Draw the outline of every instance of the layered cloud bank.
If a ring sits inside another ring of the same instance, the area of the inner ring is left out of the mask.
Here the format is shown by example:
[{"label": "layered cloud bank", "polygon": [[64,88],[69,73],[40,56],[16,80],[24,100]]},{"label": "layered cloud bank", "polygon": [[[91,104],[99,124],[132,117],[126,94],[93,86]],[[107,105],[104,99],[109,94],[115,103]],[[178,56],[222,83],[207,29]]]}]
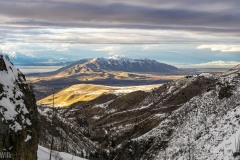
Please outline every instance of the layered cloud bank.
[{"label": "layered cloud bank", "polygon": [[1,0],[0,12],[3,18],[2,25],[6,24],[15,27],[22,26],[27,27],[31,26],[36,27],[56,26],[61,27],[91,27],[116,28],[114,27],[123,28],[141,28],[150,29],[155,28],[162,29],[171,27],[172,28],[183,28],[193,30],[213,30],[215,27],[217,32],[225,29],[234,32],[239,24],[240,20],[238,15],[240,5],[238,1],[232,0],[225,1],[223,0],[216,1],[202,0],[203,1],[185,0],[180,1],[172,0],[168,1],[160,0],[143,0],[137,1],[133,0],[129,1],[123,0],[117,2],[113,0],[101,0],[96,3],[96,1],[88,0],[46,0],[42,1],[38,0],[33,1],[21,0],[12,0],[14,1]]},{"label": "layered cloud bank", "polygon": [[[33,1],[23,0],[16,0],[10,1],[4,0],[0,0],[1,5],[0,10],[1,20],[0,25],[0,29],[6,31],[0,33],[2,40],[18,41],[20,37],[14,36],[22,33],[27,34],[24,38],[37,34],[49,40],[52,34],[56,36],[52,39],[64,40],[68,42],[93,43],[90,38],[90,41],[78,39],[70,39],[71,34],[80,32],[72,28],[86,28],[111,29],[109,30],[81,30],[80,33],[108,33],[104,38],[108,37],[111,34],[121,34],[122,30],[114,29],[116,28],[135,29],[128,32],[123,31],[125,34],[120,37],[127,37],[126,41],[128,44],[131,40],[130,37],[141,36],[147,34],[138,30],[156,30],[156,35],[162,36],[164,30],[171,31],[171,36],[162,38],[163,42],[182,42],[177,40],[182,38],[189,43],[193,40],[184,38],[192,36],[191,32],[200,35],[199,33],[212,33],[207,35],[205,39],[196,37],[194,38],[197,42],[221,36],[230,37],[238,39],[240,31],[240,17],[238,16],[240,12],[240,2],[232,0],[224,1],[225,0],[213,1],[205,0],[201,1],[187,0],[178,1],[174,0],[167,1],[159,0],[143,0],[137,1],[133,0],[129,1],[123,0],[117,2],[113,0],[102,0],[98,3],[90,0],[46,0],[42,1],[38,0]],[[142,42],[149,43],[158,43],[157,38],[149,39],[156,36],[150,35],[148,39]],[[56,31],[55,29],[71,28],[71,30],[64,30]],[[107,40],[102,42],[112,43],[112,39]],[[65,33],[60,36],[59,33]],[[182,33],[179,31],[187,31]],[[13,29],[20,29],[18,30],[11,30]],[[134,43],[135,39],[131,42]]]},{"label": "layered cloud bank", "polygon": [[[179,62],[184,63],[178,56],[186,57],[186,61],[191,61],[200,57],[199,52],[205,52],[208,56],[210,52],[239,53],[240,33],[240,2],[233,0],[220,0],[216,1],[206,0],[199,1],[191,0],[171,0],[167,1],[161,0],[122,0],[117,2],[113,0],[101,0],[97,2],[92,0],[14,0],[10,1],[6,0],[0,0],[0,44],[5,46],[0,46],[0,50],[12,56],[15,56],[15,51],[34,56],[44,55],[51,56],[53,55],[61,58],[67,55],[70,57],[74,56],[74,60],[78,55],[82,58],[87,56],[90,57],[112,55],[128,55],[132,57],[136,56],[146,57],[156,59],[161,59],[166,62],[175,57]],[[220,56],[225,61],[240,61],[236,55]],[[205,57],[194,63],[202,63],[208,61],[214,61],[218,59],[211,55],[208,59]],[[175,45],[182,45],[176,49]],[[139,53],[144,51],[145,54]],[[169,52],[172,56],[168,56]]]}]

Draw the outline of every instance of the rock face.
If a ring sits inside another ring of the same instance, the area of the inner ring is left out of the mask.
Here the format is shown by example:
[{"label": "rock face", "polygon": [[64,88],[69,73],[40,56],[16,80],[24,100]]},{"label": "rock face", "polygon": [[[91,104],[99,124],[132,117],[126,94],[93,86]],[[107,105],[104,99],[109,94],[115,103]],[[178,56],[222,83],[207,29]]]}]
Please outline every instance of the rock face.
[{"label": "rock face", "polygon": [[9,158],[16,160],[37,160],[38,135],[38,128],[37,119],[38,111],[37,113],[36,103],[34,95],[32,91],[27,84],[24,76],[19,70],[15,69],[13,65],[7,60],[1,56],[0,59],[0,152],[2,153],[0,159]]}]

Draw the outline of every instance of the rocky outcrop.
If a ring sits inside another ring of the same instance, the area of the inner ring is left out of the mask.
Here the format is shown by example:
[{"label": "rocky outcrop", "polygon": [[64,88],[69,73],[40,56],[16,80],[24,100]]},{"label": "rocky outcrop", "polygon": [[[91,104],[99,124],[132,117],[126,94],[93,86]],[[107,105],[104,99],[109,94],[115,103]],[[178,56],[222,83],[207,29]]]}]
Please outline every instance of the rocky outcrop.
[{"label": "rocky outcrop", "polygon": [[18,70],[14,68],[13,64],[1,56],[0,59],[0,151],[1,155],[0,159],[4,159],[10,158],[14,160],[37,160],[38,135],[39,131],[38,132],[37,116],[38,114],[36,106],[36,101],[33,93],[31,89],[26,82],[24,75]]}]

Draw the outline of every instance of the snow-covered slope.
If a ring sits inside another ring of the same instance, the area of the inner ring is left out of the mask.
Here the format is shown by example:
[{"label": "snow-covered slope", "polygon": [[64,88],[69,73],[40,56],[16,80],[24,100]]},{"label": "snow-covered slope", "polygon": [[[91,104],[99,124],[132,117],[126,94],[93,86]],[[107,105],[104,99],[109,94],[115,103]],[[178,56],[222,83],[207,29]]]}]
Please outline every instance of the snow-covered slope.
[{"label": "snow-covered slope", "polygon": [[[74,156],[70,154],[63,152],[61,152],[55,151],[53,149],[52,154],[52,160],[87,160],[85,159],[80,157]],[[38,160],[48,160],[50,157],[50,149],[43,147],[39,145],[38,148],[38,152],[37,150],[38,156]]]},{"label": "snow-covered slope", "polygon": [[[134,140],[137,141],[146,141],[151,138],[156,138],[155,143],[161,144],[164,141],[168,143],[165,147],[159,148],[160,152],[159,153],[150,148],[148,151],[152,153],[152,157],[157,160],[166,158],[170,160],[175,159],[192,159],[211,160],[215,159],[234,160],[233,153],[237,152],[236,144],[238,143],[238,139],[240,135],[239,117],[240,111],[240,83],[236,81],[235,82],[233,77],[229,76],[230,77],[220,78],[222,83],[231,90],[231,95],[227,95],[229,91],[222,88],[220,83],[215,89],[203,93],[193,98],[182,106],[182,107],[175,111],[157,127],[142,136]],[[221,94],[225,94],[225,96],[221,98]],[[166,134],[172,132],[170,136]]]},{"label": "snow-covered slope", "polygon": [[236,66],[231,69],[232,70],[239,70],[240,68],[240,64]]},{"label": "snow-covered slope", "polygon": [[36,153],[38,140],[38,136],[37,115],[36,102],[33,93],[27,84],[24,75],[20,71],[15,68],[11,62],[1,56],[0,57],[0,152],[3,150],[11,152],[13,158],[26,159],[36,159]]},{"label": "snow-covered slope", "polygon": [[[239,75],[234,73],[226,75],[220,77],[207,74],[199,75],[207,78],[217,80],[205,91],[200,93],[181,105],[178,109],[174,111],[167,117],[155,128],[141,136],[131,140],[129,143],[136,146],[136,144],[148,146],[143,153],[143,155],[139,157],[139,159],[174,160],[199,159],[200,160],[215,160],[213,159],[231,160],[236,159],[233,154],[238,154],[237,144],[240,144],[239,138],[240,136],[240,128],[239,124],[240,120],[240,86]],[[136,150],[131,153],[136,155]],[[205,83],[204,85],[209,85]]]},{"label": "snow-covered slope", "polygon": [[[5,122],[9,123],[9,128],[15,132],[21,131],[24,126],[31,125],[31,121],[27,118],[26,114],[30,114],[26,107],[22,98],[24,95],[17,83],[25,85],[26,83],[24,77],[21,72],[14,68],[12,64],[8,61],[5,59],[1,59],[0,64],[1,66],[2,64],[2,69],[0,72],[0,83],[2,92],[1,93],[0,103],[1,109],[1,114]],[[17,120],[17,115],[18,117],[20,113],[21,115],[22,119],[22,123]],[[8,122],[11,121],[11,123]]]},{"label": "snow-covered slope", "polygon": [[[86,122],[82,121],[81,117],[76,116],[76,118],[78,122],[75,124],[71,123],[71,119],[65,119],[65,117],[62,117],[60,113],[65,111],[66,110],[58,109],[54,109],[54,113],[52,109],[48,108],[43,108],[39,106],[39,122],[41,125],[41,130],[39,143],[40,145],[45,147],[50,148],[51,144],[53,143],[52,148],[53,146],[53,150],[59,151],[63,151],[75,155],[89,159],[90,157],[93,159],[103,159],[104,154],[102,150],[97,143],[92,140],[87,136],[89,131],[89,129],[85,127],[85,123]],[[53,114],[54,114],[54,118],[51,118]],[[52,141],[53,138],[53,142]]]},{"label": "snow-covered slope", "polygon": [[222,76],[226,76],[236,74],[240,74],[240,65],[238,65],[232,68],[226,72],[222,74]]}]

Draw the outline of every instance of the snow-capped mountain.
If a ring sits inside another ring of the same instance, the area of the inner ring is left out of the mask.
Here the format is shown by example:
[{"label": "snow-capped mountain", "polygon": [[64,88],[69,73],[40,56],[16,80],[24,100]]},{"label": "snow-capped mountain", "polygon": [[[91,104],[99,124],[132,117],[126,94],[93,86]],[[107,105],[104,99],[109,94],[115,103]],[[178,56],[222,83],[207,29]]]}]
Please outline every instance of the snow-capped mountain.
[{"label": "snow-capped mountain", "polygon": [[[184,78],[167,83],[151,92],[136,91],[122,96],[110,95],[103,95],[95,99],[88,102],[79,102],[74,104],[67,108],[62,109],[58,109],[57,114],[63,124],[67,124],[73,127],[85,137],[91,140],[98,148],[102,156],[98,156],[95,149],[95,156],[88,155],[86,158],[92,159],[139,160],[146,160],[165,159],[172,160],[195,159],[206,160],[221,159],[232,160],[237,158],[240,154],[240,144],[240,129],[239,125],[240,117],[240,81],[239,68],[235,67],[222,75],[214,75],[207,73],[194,76],[188,76]],[[74,153],[70,150],[64,148],[64,151]],[[87,153],[91,153],[91,149],[87,149]],[[42,135],[41,142],[43,143],[42,138],[46,136]],[[72,145],[70,141],[68,145]],[[47,109],[42,108],[43,111]]]},{"label": "snow-capped mountain", "polygon": [[24,75],[18,70],[13,66],[14,65],[2,56],[0,56],[0,150],[1,154],[5,152],[9,154],[10,157],[6,157],[4,158],[19,159],[37,159],[38,131],[39,133],[37,122],[37,114],[36,101],[33,93],[27,84]]},{"label": "snow-capped mountain", "polygon": [[70,75],[87,72],[91,71],[92,72],[114,71],[130,72],[134,72],[147,73],[152,72],[166,74],[176,74],[183,73],[182,71],[177,68],[173,66],[158,62],[158,61],[147,59],[131,59],[123,57],[115,57],[113,58],[95,58],[84,61],[79,61],[79,63],[75,63],[75,65],[70,65],[69,67],[65,68],[64,73]]},{"label": "snow-capped mountain", "polygon": [[239,62],[235,61],[225,61],[219,60],[217,61],[213,61],[197,64],[193,64],[188,66],[190,67],[197,68],[217,68],[215,69],[219,68],[217,69],[222,68],[231,68],[239,64]]},{"label": "snow-capped mountain", "polygon": [[41,57],[40,56],[36,57],[31,55],[21,54],[23,53],[18,53],[14,52],[14,55],[9,55],[9,57],[13,63],[14,65],[19,66],[63,66],[69,64],[71,60],[68,59],[64,59],[60,58],[59,59],[55,58]]}]

